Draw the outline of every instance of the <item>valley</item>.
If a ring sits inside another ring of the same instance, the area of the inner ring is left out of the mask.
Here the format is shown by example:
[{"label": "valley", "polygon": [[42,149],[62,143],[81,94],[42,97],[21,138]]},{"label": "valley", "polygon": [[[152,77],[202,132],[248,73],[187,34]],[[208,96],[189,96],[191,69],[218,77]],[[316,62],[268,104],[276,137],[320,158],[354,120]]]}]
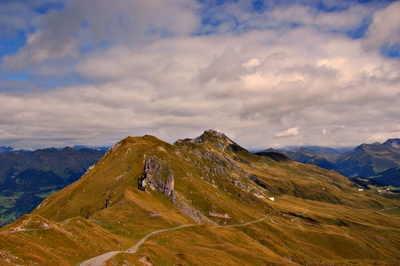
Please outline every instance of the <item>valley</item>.
[{"label": "valley", "polygon": [[91,165],[95,163],[104,155],[104,151],[83,148],[79,150],[67,147],[62,149],[49,148],[32,151],[8,151],[0,154],[0,226],[3,226],[14,221],[23,215],[29,213],[41,203],[46,197],[72,183],[79,179],[87,170]]}]

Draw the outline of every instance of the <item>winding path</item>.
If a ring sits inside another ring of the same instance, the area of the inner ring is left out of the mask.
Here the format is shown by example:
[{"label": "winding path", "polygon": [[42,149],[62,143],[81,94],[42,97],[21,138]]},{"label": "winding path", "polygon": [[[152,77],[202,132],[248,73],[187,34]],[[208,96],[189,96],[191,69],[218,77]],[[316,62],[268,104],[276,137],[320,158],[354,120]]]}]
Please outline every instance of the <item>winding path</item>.
[{"label": "winding path", "polygon": [[112,252],[105,253],[96,257],[89,259],[79,264],[81,266],[97,266],[105,264],[103,263],[117,254],[124,251],[110,251]]},{"label": "winding path", "polygon": [[[198,224],[185,224],[187,225],[183,225],[172,228],[154,231],[148,234],[132,247],[124,251],[111,251],[103,254],[96,257],[94,257],[78,264],[78,265],[83,266],[96,266],[103,265],[105,262],[119,253],[123,252],[124,253],[136,253],[137,250],[149,237],[159,233],[171,231],[180,229],[185,227],[198,226],[200,225]],[[267,219],[271,219],[271,222],[276,223],[270,218],[264,217],[257,220],[248,222],[247,223],[230,225],[222,226],[214,226],[217,227],[236,227],[245,226],[263,221]]]},{"label": "winding path", "polygon": [[261,218],[257,220],[252,221],[245,223],[239,224],[227,225],[223,225],[213,226],[216,227],[238,227],[245,226],[256,223],[260,222],[268,218],[266,217],[262,217],[264,218]]},{"label": "winding path", "polygon": [[185,224],[187,225],[182,225],[177,227],[166,229],[165,229],[154,231],[150,233],[143,238],[134,246],[125,251],[111,251],[98,256],[87,260],[79,264],[81,266],[96,266],[103,265],[105,262],[119,253],[123,252],[124,253],[136,253],[137,250],[150,236],[163,232],[171,231],[186,227],[195,226],[199,226],[195,224]]},{"label": "winding path", "polygon": [[136,245],[129,249],[124,252],[131,253],[135,253],[140,246],[151,236],[159,233],[164,232],[175,230],[186,227],[193,226],[197,226],[194,224],[185,224],[187,225],[183,225],[176,227],[168,229],[164,229],[152,232],[147,235],[136,244]]},{"label": "winding path", "polygon": [[[77,265],[84,266],[97,266],[102,265],[108,260],[116,255],[120,253],[129,253],[134,254],[141,245],[144,244],[149,237],[159,233],[171,231],[180,229],[185,227],[198,226],[201,224],[187,224],[167,229],[163,229],[151,232],[144,237],[132,247],[124,251],[111,251],[98,256],[87,260]],[[225,225],[213,226],[216,227],[236,227],[245,226],[263,221],[269,219],[272,223],[277,224],[272,218],[268,217],[263,217],[263,218],[245,223],[241,224]],[[299,216],[306,214],[310,209],[306,209],[306,210],[295,215]],[[398,206],[393,208],[384,208],[376,212],[389,210],[399,208]],[[300,217],[297,217],[291,220],[292,223]]]}]

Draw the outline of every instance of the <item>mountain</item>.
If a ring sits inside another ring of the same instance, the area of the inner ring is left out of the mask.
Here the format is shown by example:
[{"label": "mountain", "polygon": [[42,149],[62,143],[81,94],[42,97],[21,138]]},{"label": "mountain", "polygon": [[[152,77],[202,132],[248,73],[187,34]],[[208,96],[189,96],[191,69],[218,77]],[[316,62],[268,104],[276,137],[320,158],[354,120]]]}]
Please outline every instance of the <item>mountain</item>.
[{"label": "mountain", "polygon": [[347,178],[335,172],[288,160],[275,160],[249,152],[220,132],[208,129],[198,138],[179,140],[172,145],[152,136],[128,137],[115,144],[89,171],[76,182],[48,197],[30,215],[25,215],[15,222],[0,229],[0,265],[7,265],[157,265],[396,265],[400,259],[399,248],[400,222],[399,201],[383,197],[372,191],[363,191]]},{"label": "mountain", "polygon": [[11,151],[14,149],[11,147],[9,147],[1,146],[0,149],[0,154]]},{"label": "mountain", "polygon": [[98,146],[100,147],[92,146],[80,145],[77,145],[73,146],[73,149],[79,150],[82,149],[90,149],[97,150],[105,152],[111,147],[107,146]]},{"label": "mountain", "polygon": [[[400,166],[400,139],[390,139],[383,143],[362,144],[351,150],[343,153],[343,150],[339,150],[323,147],[317,147],[313,146],[309,147],[302,147],[290,150],[274,151],[276,152],[280,152],[294,160],[303,163],[312,164],[330,170],[334,170],[350,178],[359,177],[373,177],[387,170]],[[394,185],[399,183],[394,178],[392,183],[390,180],[390,175],[385,175],[385,181],[378,184]]]},{"label": "mountain", "polygon": [[104,152],[90,149],[82,149],[78,150],[67,147],[63,149],[49,148],[51,149],[41,149],[34,151],[13,151],[0,154],[0,227],[15,220],[24,214],[29,213],[46,197],[50,194],[66,186],[79,179],[87,170],[90,166],[98,161],[104,154]]},{"label": "mountain", "polygon": [[375,176],[371,177],[369,181],[373,184],[377,186],[389,186],[400,187],[400,167],[396,167],[377,173]]},{"label": "mountain", "polygon": [[366,177],[373,176],[378,173],[394,167],[400,166],[400,148],[396,144],[400,142],[400,139],[391,139],[383,143],[363,144],[356,147],[353,151],[343,154],[336,163],[336,170],[345,175],[351,177]]},{"label": "mountain", "polygon": [[323,146],[319,146],[313,145],[315,146],[293,146],[285,147],[279,150],[284,151],[303,150],[303,149],[308,151],[310,152],[326,154],[341,154],[348,151],[350,151],[354,148],[347,147],[339,148],[334,148]]},{"label": "mountain", "polygon": [[324,147],[319,148],[315,147],[301,147],[295,149],[284,152],[288,157],[298,162],[316,165],[325,169],[331,170],[335,170],[335,164],[336,160],[340,157],[340,152],[336,150],[330,148]]},{"label": "mountain", "polygon": [[278,151],[276,151],[272,149],[268,150],[267,150],[260,152],[256,152],[255,154],[260,156],[264,156],[273,159],[274,161],[281,162],[288,162],[292,161],[292,159],[284,154]]}]

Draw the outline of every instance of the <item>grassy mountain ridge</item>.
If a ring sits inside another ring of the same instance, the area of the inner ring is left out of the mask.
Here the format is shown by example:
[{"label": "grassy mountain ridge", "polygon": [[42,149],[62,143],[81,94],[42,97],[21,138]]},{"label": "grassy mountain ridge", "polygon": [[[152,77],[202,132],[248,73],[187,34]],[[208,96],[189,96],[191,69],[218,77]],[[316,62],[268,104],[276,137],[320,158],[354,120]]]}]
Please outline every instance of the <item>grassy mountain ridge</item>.
[{"label": "grassy mountain ridge", "polygon": [[[56,260],[62,265],[75,265],[88,259],[113,251],[103,262],[109,265],[177,265],[289,265],[294,263],[313,265],[333,264],[338,265],[393,265],[400,260],[399,247],[400,220],[397,201],[389,199],[364,191],[360,192],[354,183],[335,172],[291,161],[280,161],[248,152],[219,131],[207,130],[199,138],[179,140],[172,145],[151,136],[129,137],[119,142],[92,168],[81,179],[49,197],[32,212],[14,223],[0,229],[0,261],[7,265],[36,263],[50,265]],[[145,238],[136,250],[132,247]]]}]

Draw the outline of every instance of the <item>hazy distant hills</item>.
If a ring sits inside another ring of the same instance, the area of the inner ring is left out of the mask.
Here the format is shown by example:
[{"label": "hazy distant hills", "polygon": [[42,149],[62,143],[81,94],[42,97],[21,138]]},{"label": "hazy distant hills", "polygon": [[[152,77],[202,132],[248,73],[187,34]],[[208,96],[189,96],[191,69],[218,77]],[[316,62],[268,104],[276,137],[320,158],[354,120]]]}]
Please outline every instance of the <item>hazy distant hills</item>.
[{"label": "hazy distant hills", "polygon": [[313,165],[298,163],[281,154],[256,155],[248,151],[219,131],[207,130],[198,138],[179,140],[172,145],[152,136],[128,137],[115,144],[90,170],[77,181],[48,197],[30,215],[25,215],[15,222],[0,228],[0,265],[223,265],[396,265],[400,260],[400,222],[399,201],[382,196],[371,190],[364,191],[349,179],[333,171],[328,171]]},{"label": "hazy distant hills", "polygon": [[383,143],[363,144],[358,146],[352,150],[348,151],[339,150],[323,147],[303,147],[290,150],[284,150],[280,151],[292,159],[299,162],[316,165],[329,170],[334,170],[350,178],[359,177],[375,177],[370,181],[376,184],[384,186],[390,185],[394,185],[398,186],[400,182],[400,177],[397,169],[400,165],[400,139],[390,139]]},{"label": "hazy distant hills", "polygon": [[41,149],[34,151],[10,151],[0,154],[0,226],[10,222],[31,211],[48,195],[68,185],[77,180],[87,171],[88,167],[94,164],[104,155],[104,151],[89,149],[78,149],[69,148],[59,149],[52,148],[48,149]]}]

